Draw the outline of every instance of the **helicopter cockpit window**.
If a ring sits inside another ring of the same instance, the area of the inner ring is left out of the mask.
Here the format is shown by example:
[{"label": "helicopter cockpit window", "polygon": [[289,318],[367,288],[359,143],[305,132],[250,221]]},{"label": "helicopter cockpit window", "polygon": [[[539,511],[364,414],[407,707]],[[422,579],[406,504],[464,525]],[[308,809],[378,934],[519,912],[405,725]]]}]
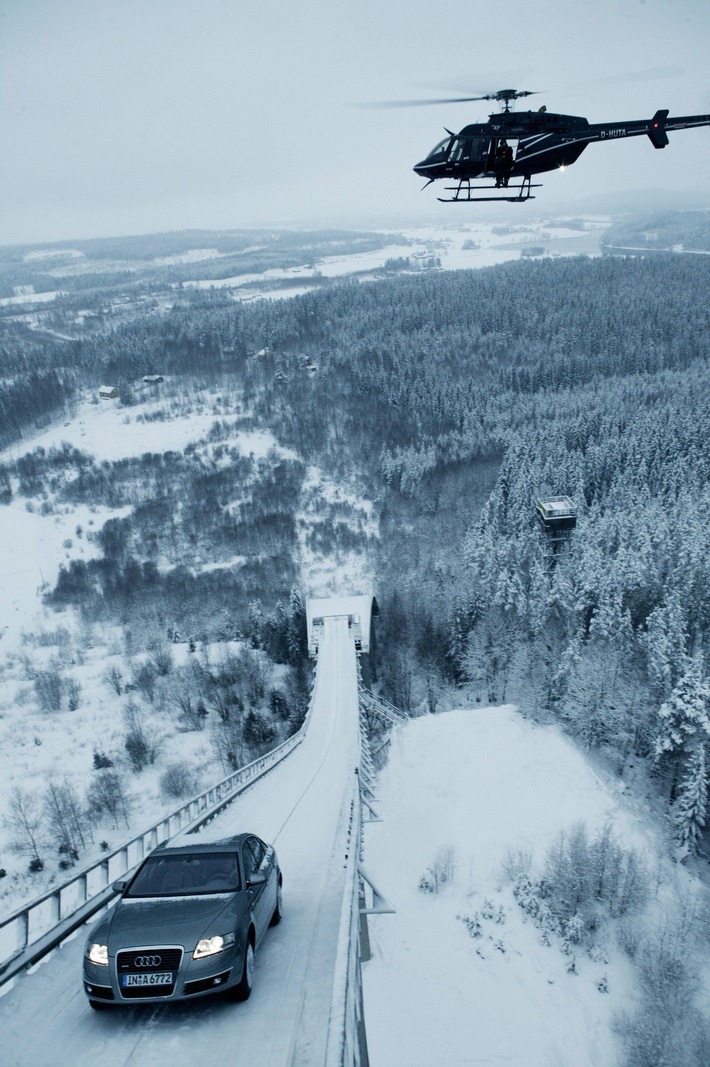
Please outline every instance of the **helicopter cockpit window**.
[{"label": "helicopter cockpit window", "polygon": [[447,137],[436,145],[432,150],[427,157],[427,162],[439,162],[447,160],[449,146],[451,145],[452,138]]}]

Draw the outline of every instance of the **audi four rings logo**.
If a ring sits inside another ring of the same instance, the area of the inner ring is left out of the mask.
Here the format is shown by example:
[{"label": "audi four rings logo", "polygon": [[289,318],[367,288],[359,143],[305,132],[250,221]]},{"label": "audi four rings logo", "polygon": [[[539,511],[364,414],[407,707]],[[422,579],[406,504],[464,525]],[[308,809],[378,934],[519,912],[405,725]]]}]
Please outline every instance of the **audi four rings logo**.
[{"label": "audi four rings logo", "polygon": [[138,967],[159,967],[162,961],[161,955],[144,955],[142,956],[137,956],[134,961],[134,965]]}]

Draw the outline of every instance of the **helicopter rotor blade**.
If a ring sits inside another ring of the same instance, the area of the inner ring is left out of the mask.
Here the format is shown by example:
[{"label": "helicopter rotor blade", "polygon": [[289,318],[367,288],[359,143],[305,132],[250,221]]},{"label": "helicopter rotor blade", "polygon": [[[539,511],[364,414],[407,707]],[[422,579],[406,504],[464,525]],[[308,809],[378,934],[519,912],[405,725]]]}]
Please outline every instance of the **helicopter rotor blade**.
[{"label": "helicopter rotor blade", "polygon": [[475,102],[487,100],[507,103],[512,100],[536,94],[541,91],[523,91],[508,89],[481,95],[452,97],[446,98],[427,98],[393,101],[378,101],[358,103],[352,106],[364,109],[384,109],[401,108]]},{"label": "helicopter rotor blade", "polygon": [[493,98],[489,96],[470,96],[468,97],[446,98],[433,99],[432,98],[392,101],[378,101],[357,103],[351,106],[363,109],[390,109],[425,106],[441,104],[448,104],[478,101]]}]

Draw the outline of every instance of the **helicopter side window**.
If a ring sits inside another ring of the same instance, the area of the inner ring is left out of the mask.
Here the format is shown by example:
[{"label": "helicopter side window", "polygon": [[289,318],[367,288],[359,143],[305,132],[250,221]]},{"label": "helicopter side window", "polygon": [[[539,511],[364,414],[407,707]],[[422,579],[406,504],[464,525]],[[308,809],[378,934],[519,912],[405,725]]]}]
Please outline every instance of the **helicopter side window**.
[{"label": "helicopter side window", "polygon": [[458,163],[468,158],[468,153],[464,154],[464,150],[468,147],[470,152],[470,142],[467,143],[464,139],[456,139],[454,143],[450,156],[450,162],[454,163]]},{"label": "helicopter side window", "polygon": [[470,155],[470,160],[475,163],[481,164],[484,168],[489,150],[489,138],[477,137],[472,139]]},{"label": "helicopter side window", "polygon": [[448,151],[452,141],[452,137],[447,137],[436,145],[431,151],[427,157],[427,162],[442,162],[446,160],[448,156]]}]

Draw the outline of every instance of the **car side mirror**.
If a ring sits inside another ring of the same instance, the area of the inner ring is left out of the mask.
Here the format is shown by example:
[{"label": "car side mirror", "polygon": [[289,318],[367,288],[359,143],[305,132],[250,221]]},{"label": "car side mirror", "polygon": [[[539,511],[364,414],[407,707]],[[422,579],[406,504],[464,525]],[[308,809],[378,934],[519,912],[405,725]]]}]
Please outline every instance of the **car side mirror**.
[{"label": "car side mirror", "polygon": [[112,884],[112,890],[116,893],[122,893],[128,885],[129,881],[128,879],[119,879]]},{"label": "car side mirror", "polygon": [[266,883],[267,879],[267,874],[264,872],[254,872],[247,878],[247,888],[257,887]]}]

